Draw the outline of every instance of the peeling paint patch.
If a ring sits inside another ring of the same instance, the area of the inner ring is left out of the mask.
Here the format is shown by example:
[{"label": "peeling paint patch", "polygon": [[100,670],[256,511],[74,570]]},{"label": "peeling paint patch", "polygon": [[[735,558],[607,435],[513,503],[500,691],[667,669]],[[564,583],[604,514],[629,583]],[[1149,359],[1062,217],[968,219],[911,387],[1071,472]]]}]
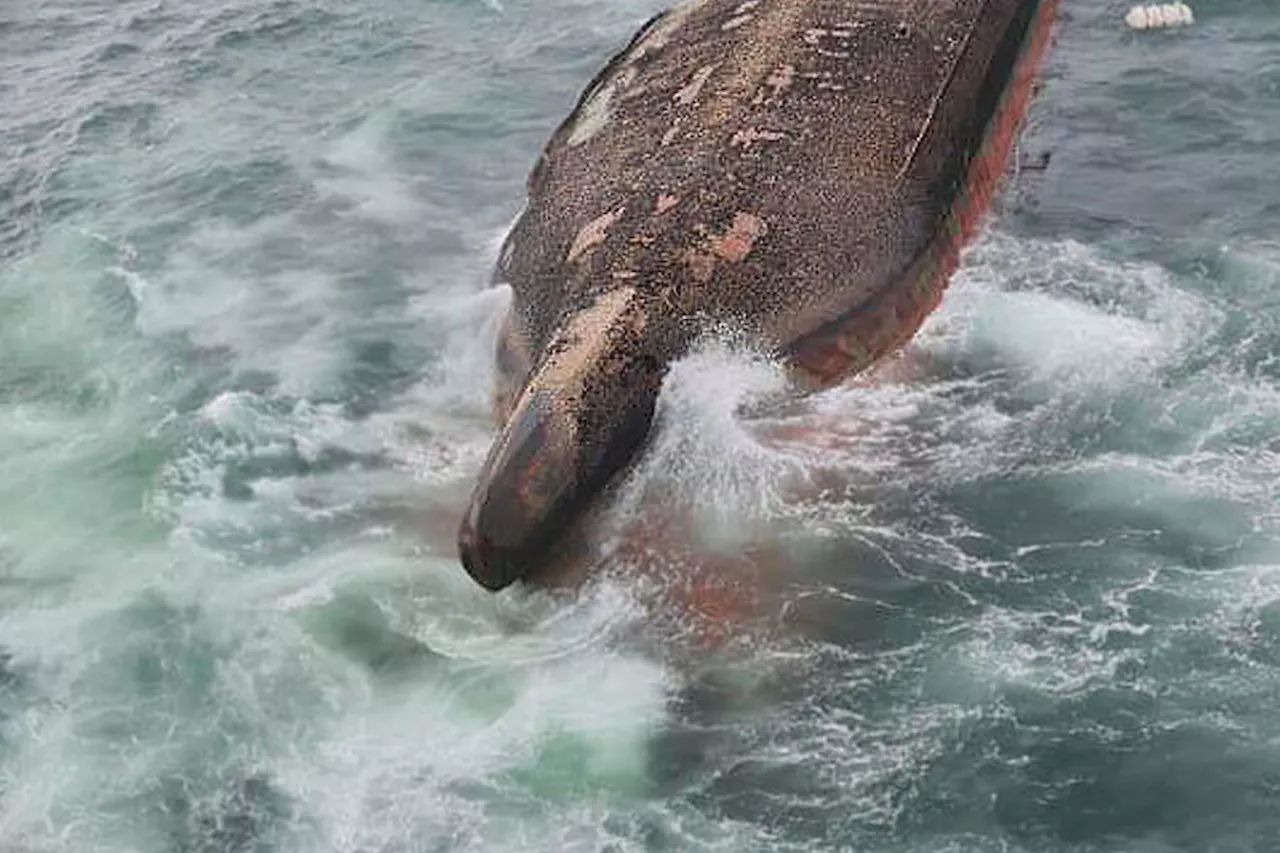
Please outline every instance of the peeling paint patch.
[{"label": "peeling paint patch", "polygon": [[[831,28],[809,28],[803,35],[804,42],[814,48],[814,52],[820,55],[833,58],[847,58],[851,56],[849,50],[832,49],[836,46],[846,48],[848,40],[853,36],[853,31],[849,29]],[[824,42],[826,43],[832,46],[824,46]]]},{"label": "peeling paint patch", "polygon": [[773,91],[768,93],[761,91],[756,98],[756,103],[761,104],[771,98],[776,98],[792,86],[796,76],[796,70],[794,66],[789,64],[784,64],[775,69],[764,81],[764,85]]},{"label": "peeling paint patch", "polygon": [[766,234],[768,230],[766,223],[758,216],[744,212],[736,212],[728,232],[712,241],[710,247],[714,255],[731,262],[740,262],[745,259],[758,239]]},{"label": "peeling paint patch", "polygon": [[611,273],[612,279],[622,281],[634,279],[638,277],[638,273],[633,270],[616,270]]},{"label": "peeling paint patch", "polygon": [[600,366],[610,355],[610,330],[625,326],[641,334],[647,321],[642,313],[632,308],[637,299],[634,287],[626,286],[602,294],[593,305],[578,312],[570,318],[546,349],[549,356],[534,380],[539,387],[553,389],[566,400],[576,400],[582,392],[588,377],[601,374]]},{"label": "peeling paint patch", "polygon": [[688,106],[694,102],[718,65],[712,63],[697,70],[686,85],[676,92],[673,99],[681,105]]},{"label": "peeling paint patch", "polygon": [[660,141],[662,146],[669,146],[675,139],[678,133],[678,123],[668,129],[663,135]]},{"label": "peeling paint patch", "polygon": [[739,211],[735,215],[728,231],[707,241],[702,247],[685,250],[683,259],[695,281],[704,284],[710,281],[714,274],[718,259],[738,264],[747,258],[757,241],[768,232],[767,224],[760,217],[750,213]]},{"label": "peeling paint patch", "polygon": [[730,146],[748,148],[754,143],[760,141],[776,141],[785,138],[786,134],[780,132],[763,130],[752,128],[746,128],[736,132],[730,139]]},{"label": "peeling paint patch", "polygon": [[654,25],[650,33],[641,40],[633,49],[628,58],[632,63],[650,53],[658,52],[666,47],[672,37],[687,21],[693,14],[708,4],[711,0],[692,0],[670,10]]},{"label": "peeling paint patch", "polygon": [[657,197],[655,208],[655,215],[661,215],[679,203],[679,199],[676,195],[664,194]]},{"label": "peeling paint patch", "polygon": [[596,218],[582,228],[578,233],[566,257],[566,262],[571,263],[575,262],[592,249],[604,242],[609,228],[620,219],[625,211],[625,207],[621,207]]},{"label": "peeling paint patch", "polygon": [[828,38],[844,41],[851,39],[854,33],[851,28],[849,29],[837,27],[835,28],[811,28],[805,31],[803,37],[805,42],[811,45],[819,45],[823,39]]},{"label": "peeling paint patch", "polygon": [[615,96],[633,82],[637,74],[636,68],[628,66],[592,94],[582,107],[579,116],[567,141],[569,147],[575,147],[591,139],[607,125],[611,117],[611,105]]},{"label": "peeling paint patch", "polygon": [[727,32],[736,29],[749,22],[753,16],[749,14],[733,17],[721,26],[721,30]]},{"label": "peeling paint patch", "polygon": [[742,3],[734,10],[734,15],[741,15],[751,11],[760,5],[761,0],[745,0],[747,1]]}]

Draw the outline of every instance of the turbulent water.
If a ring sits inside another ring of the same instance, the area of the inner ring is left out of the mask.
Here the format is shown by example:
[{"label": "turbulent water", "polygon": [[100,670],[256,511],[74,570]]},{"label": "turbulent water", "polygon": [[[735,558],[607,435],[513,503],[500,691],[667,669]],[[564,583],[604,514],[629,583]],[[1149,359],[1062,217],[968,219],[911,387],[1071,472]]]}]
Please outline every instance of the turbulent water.
[{"label": "turbulent water", "polygon": [[[483,291],[495,244],[518,209],[537,150],[597,68],[662,0],[214,0],[0,0],[0,848],[9,853],[254,853],[448,851],[1280,851],[1280,9],[1272,0],[1201,0],[1193,29],[1131,34],[1120,2],[1066,0],[1050,65],[1000,207],[937,314],[893,371],[758,418],[743,413],[781,387],[778,368],[732,342],[711,342],[671,375],[654,444],[604,514],[599,577],[578,596],[480,592],[455,560],[452,527],[493,432],[487,408],[492,327],[506,294]],[[656,591],[703,578],[735,613],[726,634]],[[675,532],[656,509],[690,523]]]}]

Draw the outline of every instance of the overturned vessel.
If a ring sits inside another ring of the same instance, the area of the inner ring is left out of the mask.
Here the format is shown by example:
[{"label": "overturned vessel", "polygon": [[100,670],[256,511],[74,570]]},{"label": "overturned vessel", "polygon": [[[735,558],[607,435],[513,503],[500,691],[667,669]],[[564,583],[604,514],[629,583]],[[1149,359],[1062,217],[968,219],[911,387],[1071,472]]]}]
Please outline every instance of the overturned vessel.
[{"label": "overturned vessel", "polygon": [[857,373],[909,339],[936,305],[1004,170],[1050,35],[1057,0],[691,0],[651,19],[587,87],[574,111],[552,136],[528,181],[528,204],[502,247],[493,282],[510,285],[514,295],[498,339],[496,407],[501,424],[458,534],[461,560],[475,581],[492,590],[545,576],[558,542],[646,442],[664,374],[710,326],[733,324],[784,358],[802,388],[822,388]]}]

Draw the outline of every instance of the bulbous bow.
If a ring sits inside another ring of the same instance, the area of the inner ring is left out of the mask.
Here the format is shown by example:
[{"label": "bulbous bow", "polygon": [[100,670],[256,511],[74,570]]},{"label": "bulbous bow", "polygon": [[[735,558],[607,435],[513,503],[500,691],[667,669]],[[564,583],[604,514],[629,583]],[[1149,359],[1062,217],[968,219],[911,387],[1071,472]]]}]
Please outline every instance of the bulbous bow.
[{"label": "bulbous bow", "polygon": [[542,358],[526,382],[487,457],[460,529],[458,542],[461,561],[472,578],[487,589],[497,591],[517,581],[540,577],[554,570],[548,563],[556,546],[621,470],[634,459],[648,436],[668,360],[658,357],[651,326],[632,288],[607,293],[589,307],[572,315],[542,351]]}]

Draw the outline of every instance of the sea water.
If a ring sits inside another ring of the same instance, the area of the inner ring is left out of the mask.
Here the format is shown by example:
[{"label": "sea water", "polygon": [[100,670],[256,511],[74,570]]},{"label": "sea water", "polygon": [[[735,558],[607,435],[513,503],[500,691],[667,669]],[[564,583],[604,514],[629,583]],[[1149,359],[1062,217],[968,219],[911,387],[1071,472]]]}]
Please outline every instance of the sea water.
[{"label": "sea water", "polygon": [[[1194,28],[1132,33],[1119,3],[1066,0],[1046,75],[996,213],[898,371],[752,418],[752,404],[779,392],[779,367],[738,341],[713,341],[676,368],[663,394],[660,432],[601,520],[606,539],[659,502],[690,520],[699,540],[603,550],[601,572],[578,596],[511,590],[493,597],[467,580],[454,554],[453,527],[494,431],[488,406],[493,332],[509,294],[484,289],[495,246],[521,205],[527,170],[586,82],[661,0],[267,0],[5,0],[0,7],[0,850],[16,853],[392,853],[426,851],[1206,851],[1280,850],[1280,13],[1272,0],[1202,0]],[[708,644],[697,622],[655,612],[652,584],[704,551],[732,571],[749,551],[769,593],[739,630]]]}]

